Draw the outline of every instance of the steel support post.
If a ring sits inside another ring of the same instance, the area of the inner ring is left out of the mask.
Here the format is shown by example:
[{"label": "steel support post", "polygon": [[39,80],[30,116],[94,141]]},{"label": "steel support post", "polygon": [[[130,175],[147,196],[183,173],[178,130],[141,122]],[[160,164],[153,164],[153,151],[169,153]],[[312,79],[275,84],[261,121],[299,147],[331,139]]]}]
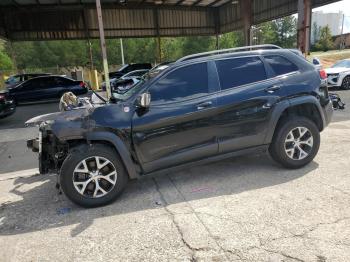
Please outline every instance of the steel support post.
[{"label": "steel support post", "polygon": [[251,36],[251,28],[253,20],[252,11],[252,0],[241,0],[240,3],[241,16],[242,18],[243,23],[244,41],[245,45],[251,45],[252,41]]},{"label": "steel support post", "polygon": [[106,88],[107,99],[110,99],[111,95],[111,91],[109,77],[109,73],[107,56],[105,39],[103,23],[102,15],[101,6],[100,0],[96,0],[96,5],[98,20],[99,31],[100,37],[100,41],[102,54],[103,64],[104,74],[105,78]]},{"label": "steel support post", "polygon": [[298,0],[298,23],[297,42],[297,46],[301,51],[304,55],[308,55],[310,51],[310,47],[311,19],[312,11],[311,0]]}]

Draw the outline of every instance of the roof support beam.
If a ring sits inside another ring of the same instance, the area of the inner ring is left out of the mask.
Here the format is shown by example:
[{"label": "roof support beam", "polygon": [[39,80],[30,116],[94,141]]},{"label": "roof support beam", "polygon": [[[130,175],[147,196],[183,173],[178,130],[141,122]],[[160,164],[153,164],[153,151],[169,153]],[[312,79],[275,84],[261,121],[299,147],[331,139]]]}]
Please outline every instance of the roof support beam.
[{"label": "roof support beam", "polygon": [[204,0],[197,0],[191,5],[194,6],[195,6],[202,2]]},{"label": "roof support beam", "polygon": [[219,2],[223,0],[216,0],[211,3],[207,5],[209,6],[207,7],[212,7],[213,6]]},{"label": "roof support beam", "polygon": [[176,2],[175,5],[180,5],[186,0],[180,0]]}]

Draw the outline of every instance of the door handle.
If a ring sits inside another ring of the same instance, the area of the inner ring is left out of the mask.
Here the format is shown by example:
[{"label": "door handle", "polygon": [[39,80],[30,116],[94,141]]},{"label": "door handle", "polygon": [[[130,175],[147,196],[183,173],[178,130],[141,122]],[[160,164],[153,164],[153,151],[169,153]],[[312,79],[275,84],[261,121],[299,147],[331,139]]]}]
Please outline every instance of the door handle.
[{"label": "door handle", "polygon": [[279,85],[273,85],[273,86],[266,88],[265,91],[271,94],[280,89],[281,89],[281,86]]},{"label": "door handle", "polygon": [[200,110],[207,108],[212,106],[212,102],[211,101],[207,101],[205,102],[204,102],[197,104],[197,109]]}]

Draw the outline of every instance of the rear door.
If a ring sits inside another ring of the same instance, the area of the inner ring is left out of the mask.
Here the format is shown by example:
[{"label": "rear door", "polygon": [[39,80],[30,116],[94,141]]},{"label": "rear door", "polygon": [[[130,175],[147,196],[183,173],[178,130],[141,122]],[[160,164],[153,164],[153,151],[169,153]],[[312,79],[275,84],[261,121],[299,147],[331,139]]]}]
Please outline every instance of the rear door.
[{"label": "rear door", "polygon": [[151,95],[151,105],[148,111],[142,114],[135,114],[133,118],[132,128],[132,132],[134,144],[138,158],[142,162],[145,172],[149,172],[207,157],[218,153],[218,146],[215,131],[216,102],[215,85],[211,85],[210,73],[207,72],[212,70],[208,64],[203,62],[177,68],[165,75],[150,87],[149,91]]},{"label": "rear door", "polygon": [[216,64],[221,90],[218,95],[218,112],[216,120],[218,132],[219,149],[220,153],[224,153],[255,146],[262,145],[268,130],[268,121],[271,116],[272,109],[283,94],[283,91],[280,79],[274,78],[271,70],[266,67],[261,57],[257,56],[248,56],[246,57],[232,58],[217,60]]}]

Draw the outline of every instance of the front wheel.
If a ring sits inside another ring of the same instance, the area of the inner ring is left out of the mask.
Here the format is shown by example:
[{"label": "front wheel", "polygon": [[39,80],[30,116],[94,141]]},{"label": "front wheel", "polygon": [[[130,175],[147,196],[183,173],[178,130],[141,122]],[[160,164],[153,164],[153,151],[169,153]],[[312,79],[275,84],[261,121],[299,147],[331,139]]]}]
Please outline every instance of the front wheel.
[{"label": "front wheel", "polygon": [[91,146],[83,145],[73,149],[64,161],[61,168],[60,175],[60,183],[63,191],[69,199],[80,206],[89,207],[95,207],[105,205],[115,200],[125,187],[128,180],[128,178],[122,162],[117,153],[111,147],[96,144]]},{"label": "front wheel", "polygon": [[284,120],[279,126],[276,131],[272,142],[269,149],[270,154],[275,161],[288,168],[299,168],[307,164],[313,160],[319,150],[320,142],[320,135],[317,126],[310,119],[303,117],[292,117]]}]

